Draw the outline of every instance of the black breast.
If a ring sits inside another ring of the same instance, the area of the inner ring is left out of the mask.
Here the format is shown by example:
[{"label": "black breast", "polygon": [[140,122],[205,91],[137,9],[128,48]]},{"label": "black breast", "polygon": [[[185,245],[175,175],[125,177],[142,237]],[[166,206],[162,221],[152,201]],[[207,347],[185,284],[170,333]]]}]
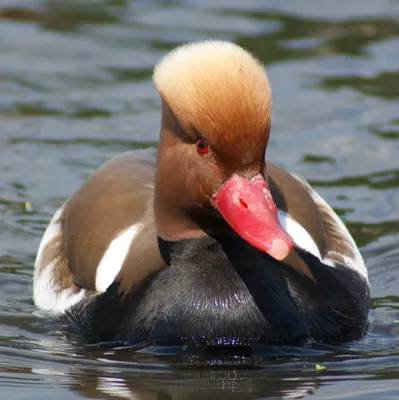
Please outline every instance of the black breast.
[{"label": "black breast", "polygon": [[246,344],[255,342],[292,344],[309,337],[324,342],[349,340],[362,336],[367,322],[367,305],[368,287],[361,277],[345,268],[334,268],[323,265],[317,258],[308,253],[298,250],[299,254],[310,267],[314,277],[314,281],[252,247],[240,238],[207,237],[189,239],[174,243],[160,241],[160,249],[169,267],[149,277],[130,293],[120,294],[116,282],[103,294],[76,306],[68,314],[86,338],[93,341],[120,341],[137,342],[155,339],[177,339],[190,342],[204,342],[208,344]]}]

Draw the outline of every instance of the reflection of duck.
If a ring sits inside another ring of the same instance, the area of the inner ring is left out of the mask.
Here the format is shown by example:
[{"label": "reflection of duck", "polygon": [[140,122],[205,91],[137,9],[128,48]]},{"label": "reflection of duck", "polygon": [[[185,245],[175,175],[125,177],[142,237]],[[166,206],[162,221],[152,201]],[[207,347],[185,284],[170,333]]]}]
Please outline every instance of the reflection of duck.
[{"label": "reflection of duck", "polygon": [[34,273],[34,300],[37,306],[58,316],[65,316],[90,341],[140,341],[156,338],[180,338],[214,344],[242,344],[256,341],[290,343],[310,337],[320,341],[341,341],[360,337],[365,331],[369,306],[369,285],[363,260],[350,234],[334,212],[305,182],[264,159],[270,129],[271,101],[269,84],[263,68],[252,56],[236,45],[223,42],[202,42],[178,48],[162,60],[154,71],[154,81],[162,99],[162,123],[158,152],[129,152],[113,159],[98,169],[56,213],[45,234],[39,249]]},{"label": "reflection of duck", "polygon": [[87,398],[100,399],[169,400],[169,399],[192,400],[198,399],[221,400],[225,399],[232,400],[268,398],[289,399],[302,399],[318,389],[320,376],[303,375],[299,372],[280,375],[282,371],[278,372],[227,370],[214,370],[207,369],[198,371],[194,370],[155,375],[151,374],[127,375],[127,371],[109,374],[102,372],[91,375],[78,373],[71,375],[70,386],[73,391]]}]

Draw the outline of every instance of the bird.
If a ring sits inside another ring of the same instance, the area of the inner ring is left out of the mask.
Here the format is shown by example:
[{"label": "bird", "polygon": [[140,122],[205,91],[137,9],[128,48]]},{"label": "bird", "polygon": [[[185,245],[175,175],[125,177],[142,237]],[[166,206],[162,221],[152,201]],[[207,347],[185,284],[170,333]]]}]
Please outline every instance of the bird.
[{"label": "bird", "polygon": [[367,332],[370,304],[370,287],[366,266],[357,245],[342,221],[322,197],[302,178],[267,160],[266,151],[271,128],[271,88],[263,64],[247,50],[229,41],[210,40],[184,44],[170,51],[154,68],[153,81],[160,98],[161,124],[157,148],[124,152],[101,165],[55,213],[42,238],[35,262],[33,282],[33,299],[37,308],[48,317],[64,323],[88,342],[138,344],[160,341],[209,346],[296,345],[312,342],[334,344],[360,339]]}]

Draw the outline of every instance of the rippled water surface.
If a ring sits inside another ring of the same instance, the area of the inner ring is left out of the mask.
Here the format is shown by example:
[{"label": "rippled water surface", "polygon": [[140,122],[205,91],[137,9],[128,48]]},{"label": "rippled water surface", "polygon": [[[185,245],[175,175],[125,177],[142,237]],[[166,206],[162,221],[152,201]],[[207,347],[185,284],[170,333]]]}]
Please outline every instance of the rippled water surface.
[{"label": "rippled water surface", "polygon": [[[0,397],[10,399],[72,399],[85,398],[108,399],[295,399],[311,397],[317,399],[399,399],[399,72],[399,2],[395,0],[355,0],[345,1],[269,0],[144,1],[124,0],[0,0]],[[167,51],[184,42],[205,38],[229,39],[251,50],[265,63],[274,91],[274,118],[268,157],[288,169],[307,178],[342,216],[359,244],[369,269],[373,298],[373,310],[369,333],[363,341],[333,348],[325,347],[308,350],[289,348],[264,350],[256,356],[207,357],[182,349],[146,348],[136,352],[131,349],[107,349],[89,346],[59,331],[49,322],[37,317],[31,299],[33,262],[40,238],[53,212],[100,163],[125,150],[152,146],[156,143],[159,129],[159,99],[151,81],[152,66]]]}]

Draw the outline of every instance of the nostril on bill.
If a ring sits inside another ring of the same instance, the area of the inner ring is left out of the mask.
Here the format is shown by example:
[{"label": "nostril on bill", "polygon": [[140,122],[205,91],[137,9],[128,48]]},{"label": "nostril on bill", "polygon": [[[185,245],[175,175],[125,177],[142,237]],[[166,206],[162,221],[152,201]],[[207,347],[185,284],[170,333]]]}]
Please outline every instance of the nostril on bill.
[{"label": "nostril on bill", "polygon": [[246,203],[244,199],[240,198],[239,201],[242,206],[242,207],[247,208],[248,208],[248,204]]}]

